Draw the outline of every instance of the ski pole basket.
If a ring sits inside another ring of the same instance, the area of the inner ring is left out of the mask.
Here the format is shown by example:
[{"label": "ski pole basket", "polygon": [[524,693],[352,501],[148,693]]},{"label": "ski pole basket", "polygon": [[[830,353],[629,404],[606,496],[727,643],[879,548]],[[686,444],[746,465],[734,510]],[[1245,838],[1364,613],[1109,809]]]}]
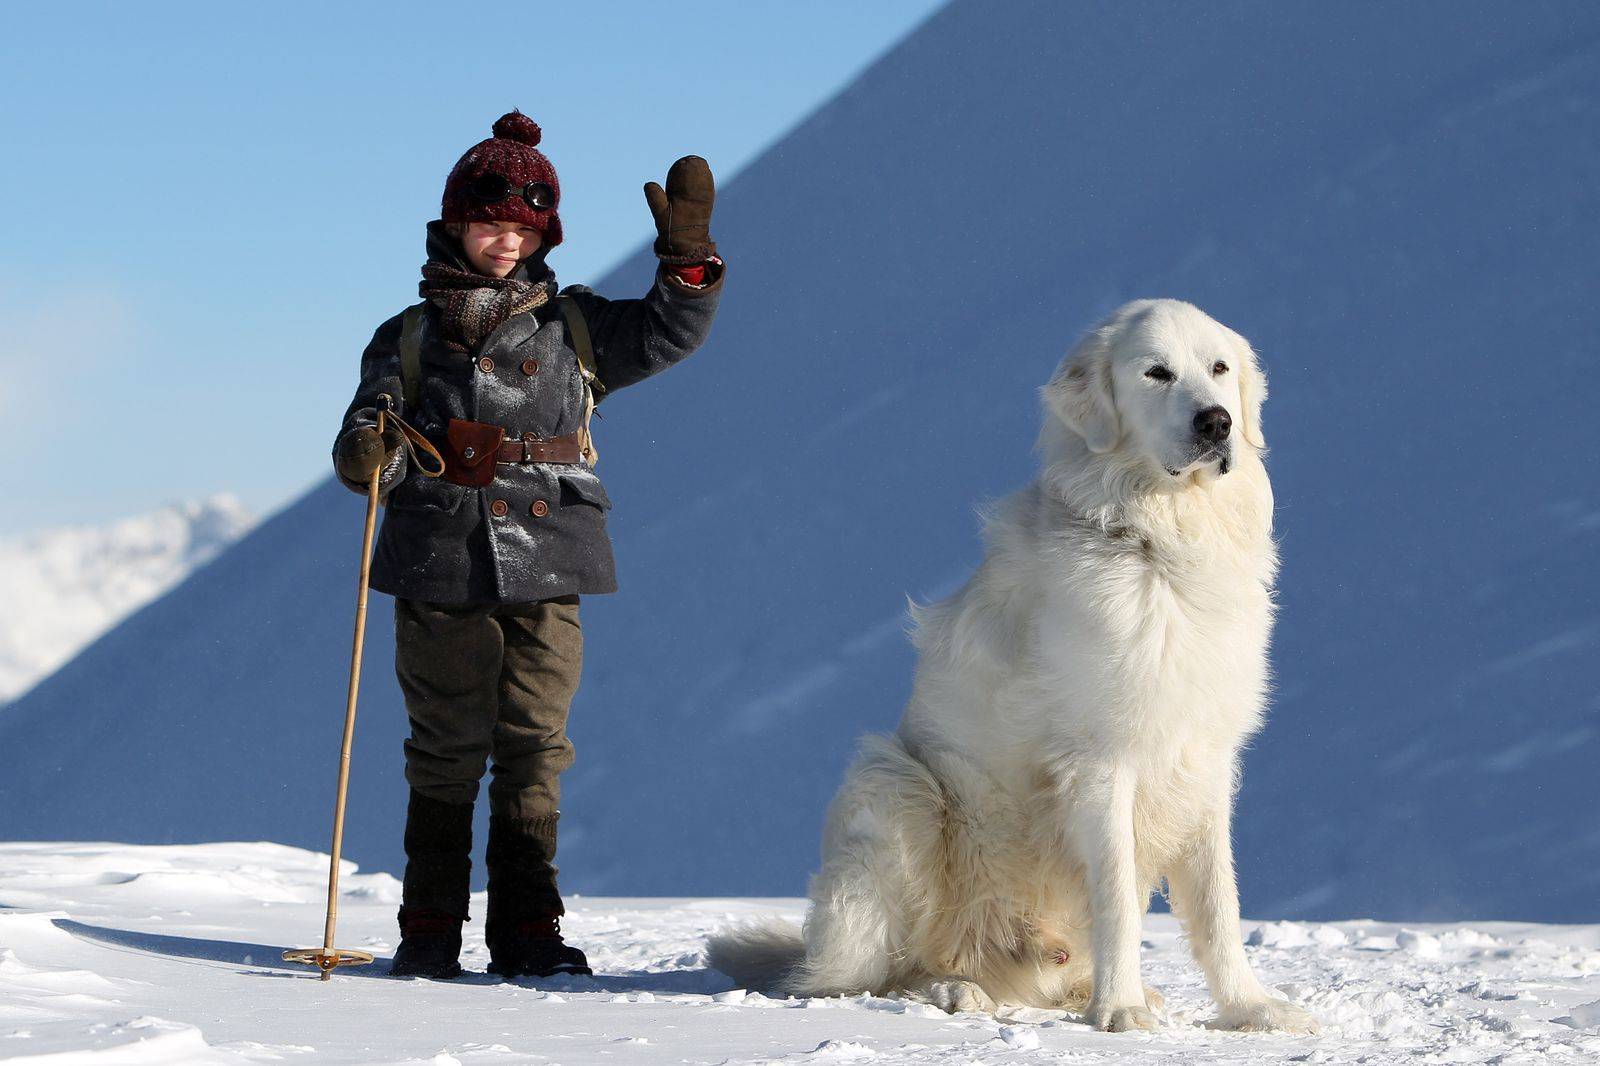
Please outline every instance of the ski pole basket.
[{"label": "ski pole basket", "polygon": [[314,966],[321,971],[325,980],[334,969],[340,966],[372,964],[375,958],[373,954],[357,950],[339,949],[308,948],[285,950],[282,954],[283,961]]}]

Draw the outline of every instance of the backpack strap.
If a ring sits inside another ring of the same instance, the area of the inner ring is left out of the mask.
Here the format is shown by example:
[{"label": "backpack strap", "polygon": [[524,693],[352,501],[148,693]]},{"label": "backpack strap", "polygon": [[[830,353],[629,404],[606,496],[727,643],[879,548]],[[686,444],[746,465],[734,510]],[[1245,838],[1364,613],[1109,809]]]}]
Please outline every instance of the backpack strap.
[{"label": "backpack strap", "polygon": [[580,308],[572,297],[563,295],[555,297],[566,324],[568,334],[578,358],[582,375],[597,403],[606,390],[603,384],[599,381],[595,365],[592,343],[587,323]]},{"label": "backpack strap", "polygon": [[586,321],[576,301],[568,296],[557,296],[556,300],[566,324],[568,337],[578,358],[581,377],[585,386],[584,407],[580,438],[582,457],[591,468],[598,463],[598,454],[592,437],[591,422],[597,404],[605,389],[596,372],[591,338]]},{"label": "backpack strap", "polygon": [[403,313],[400,343],[400,357],[403,391],[404,408],[406,416],[415,417],[420,400],[420,385],[421,369],[420,362],[421,328],[426,301],[408,307]]}]

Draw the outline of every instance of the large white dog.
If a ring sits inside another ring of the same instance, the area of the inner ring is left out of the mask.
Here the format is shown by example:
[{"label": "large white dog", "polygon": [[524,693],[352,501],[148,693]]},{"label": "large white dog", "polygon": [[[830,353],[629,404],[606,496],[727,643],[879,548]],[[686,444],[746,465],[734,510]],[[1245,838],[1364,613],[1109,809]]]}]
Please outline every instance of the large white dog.
[{"label": "large white dog", "polygon": [[1035,482],[1004,501],[986,524],[986,561],[965,587],[947,601],[913,611],[920,659],[912,699],[894,736],[869,738],[830,809],[805,929],[774,923],[721,933],[710,942],[710,964],[749,987],[810,996],[868,992],[920,996],[954,1011],[1013,1004],[1086,1010],[1091,1025],[1113,1031],[1156,1027],[1161,997],[1140,984],[1141,916],[1163,877],[1228,1028],[1313,1031],[1313,1016],[1263,989],[1242,949],[1229,823],[1241,747],[1263,720],[1276,562],[1260,415],[1266,383],[1246,340],[1186,302],[1150,299],[1127,304],[1080,342],[1044,388],[1043,468]]}]

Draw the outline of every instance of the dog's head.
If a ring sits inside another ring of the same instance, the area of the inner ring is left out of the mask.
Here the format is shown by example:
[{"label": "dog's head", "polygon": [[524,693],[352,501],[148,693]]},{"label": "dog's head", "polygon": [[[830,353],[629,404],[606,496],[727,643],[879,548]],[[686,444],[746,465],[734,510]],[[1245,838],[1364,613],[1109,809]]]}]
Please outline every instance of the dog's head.
[{"label": "dog's head", "polygon": [[1098,455],[1116,451],[1144,461],[1153,476],[1178,484],[1192,476],[1222,476],[1234,466],[1239,448],[1263,449],[1259,412],[1266,395],[1266,383],[1250,345],[1239,335],[1184,301],[1161,299],[1129,302],[1089,333],[1065,359],[1043,391],[1047,411]]}]

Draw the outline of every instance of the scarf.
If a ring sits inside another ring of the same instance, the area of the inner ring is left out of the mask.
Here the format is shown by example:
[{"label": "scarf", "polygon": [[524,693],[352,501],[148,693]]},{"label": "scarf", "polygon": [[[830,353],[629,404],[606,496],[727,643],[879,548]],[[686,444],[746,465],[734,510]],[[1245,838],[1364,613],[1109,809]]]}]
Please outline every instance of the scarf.
[{"label": "scarf", "polygon": [[419,284],[419,294],[441,310],[445,342],[453,350],[472,351],[510,316],[532,310],[548,302],[555,288],[554,277],[548,274],[538,281],[531,282],[514,277],[496,278],[480,274],[437,259],[430,259],[422,268],[423,281]]}]

